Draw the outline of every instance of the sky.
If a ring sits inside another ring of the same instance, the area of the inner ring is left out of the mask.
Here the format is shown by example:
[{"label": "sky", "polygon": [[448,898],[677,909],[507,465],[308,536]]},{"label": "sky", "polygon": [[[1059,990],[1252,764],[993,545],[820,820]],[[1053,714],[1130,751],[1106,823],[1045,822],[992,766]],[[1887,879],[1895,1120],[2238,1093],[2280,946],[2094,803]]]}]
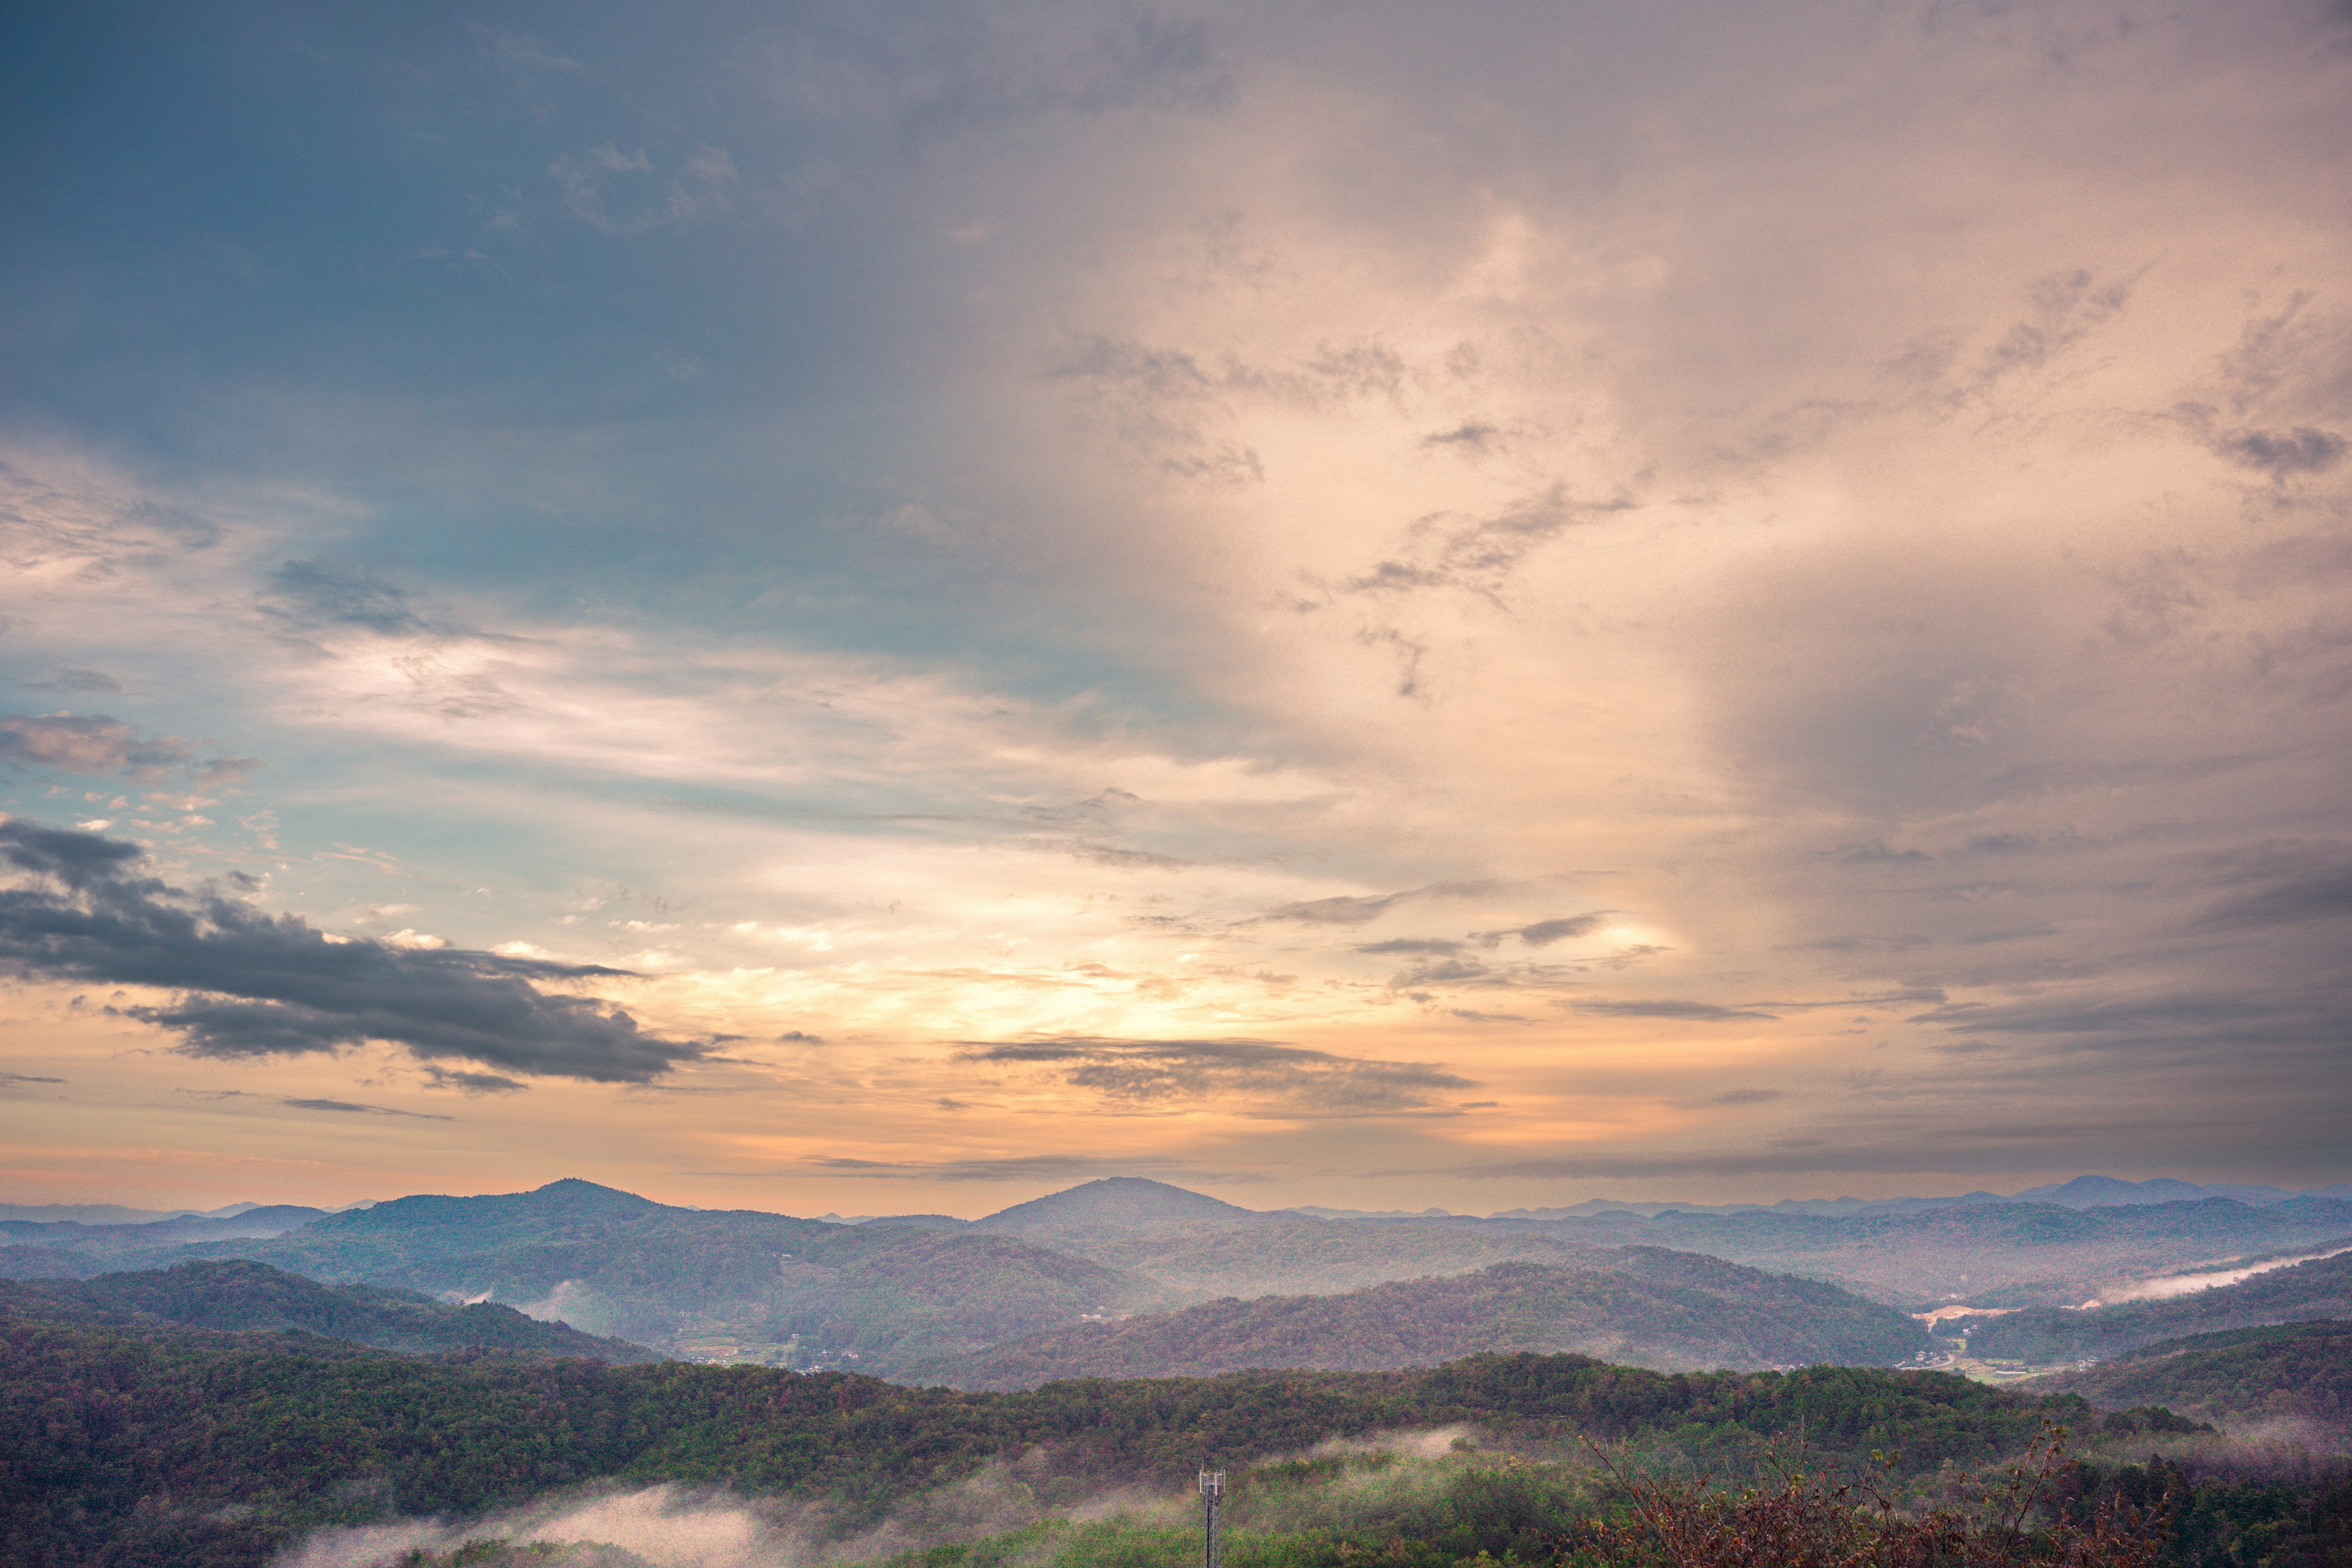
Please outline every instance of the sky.
[{"label": "sky", "polygon": [[2003,1190],[2084,1172],[2315,1185],[2352,1178],[2352,16],[2341,2],[1135,5],[1113,3],[278,5],[12,8],[0,52],[0,1200],[195,1205],[510,1190],[580,1175],[673,1202],[805,1213],[982,1212],[1098,1175],[1150,1175],[1247,1204],[1489,1211],[1603,1196],[1717,1201]]}]

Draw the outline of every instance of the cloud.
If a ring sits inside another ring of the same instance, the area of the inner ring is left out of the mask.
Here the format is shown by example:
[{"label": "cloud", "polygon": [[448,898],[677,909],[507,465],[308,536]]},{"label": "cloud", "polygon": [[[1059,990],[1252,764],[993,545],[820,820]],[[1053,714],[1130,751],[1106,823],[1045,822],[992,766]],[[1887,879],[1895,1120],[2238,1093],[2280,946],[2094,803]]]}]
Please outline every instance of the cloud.
[{"label": "cloud", "polygon": [[1271,921],[1291,921],[1311,924],[1358,925],[1375,920],[1408,894],[1393,894],[1380,896],[1339,896],[1289,904],[1266,912],[1260,919]]},{"label": "cloud", "polygon": [[961,1060],[990,1065],[1034,1065],[1051,1068],[1067,1084],[1125,1105],[1177,1104],[1229,1097],[1255,1100],[1266,1111],[1284,1114],[1373,1115],[1424,1110],[1446,1091],[1475,1087],[1474,1082],[1429,1063],[1370,1060],[1255,1039],[1135,1040],[1064,1037],[1007,1042],[969,1042]]},{"label": "cloud", "polygon": [[1119,113],[1198,112],[1223,103],[1231,89],[1205,22],[1170,19],[1149,10],[1106,19],[1064,16],[1048,27],[1024,27],[979,13],[900,14],[887,29],[799,29],[782,35],[765,63],[780,98],[815,119],[876,118],[892,125],[901,144],[918,146],[984,128],[1051,117],[1088,123]]},{"label": "cloud", "polygon": [[1441,956],[1400,972],[1387,982],[1391,989],[1405,990],[1420,987],[1465,984],[1506,985],[1510,982],[1475,958],[1460,956]]},{"label": "cloud", "polygon": [[539,984],[619,974],[613,969],[514,959],[465,949],[395,947],[367,940],[331,940],[294,915],[272,916],[212,891],[191,893],[135,872],[144,854],[135,843],[11,819],[0,823],[0,861],[22,875],[0,893],[0,968],[27,979],[148,986],[175,993],[168,1004],[123,1007],[122,1014],[177,1033],[189,1055],[223,1058],[326,1052],[372,1040],[393,1042],[420,1058],[460,1058],[520,1073],[609,1082],[646,1082],[706,1053],[708,1043],[670,1039],[643,1031],[626,1012],[590,999],[541,990]]},{"label": "cloud", "polygon": [[61,1084],[68,1081],[62,1078],[28,1075],[0,1070],[0,1083],[32,1084]]},{"label": "cloud", "polygon": [[2269,887],[2220,904],[2199,918],[2195,925],[2207,929],[2256,929],[2284,926],[2352,917],[2352,864],[2340,861],[2336,864],[2317,866],[2276,879]]},{"label": "cloud", "polygon": [[80,695],[120,694],[123,689],[120,681],[103,671],[60,664],[47,678],[27,683],[31,689],[66,692]]},{"label": "cloud", "polygon": [[1938,1025],[1962,1035],[2001,1035],[2068,1040],[2084,1047],[2147,1052],[2164,1045],[2195,1055],[2221,1044],[2242,1053],[2253,1045],[2292,1047],[2270,1053],[2274,1061],[2302,1052],[2325,1057],[2340,1051],[2340,1042],[2352,1037],[2352,1006],[2328,978],[2315,984],[2275,984],[2258,991],[2212,989],[2099,992],[1997,1004],[1954,1003],[1915,1016],[1909,1022]]},{"label": "cloud", "polygon": [[1443,939],[1423,939],[1401,938],[1355,946],[1354,952],[1370,955],[1416,954],[1438,955],[1460,952],[1466,945],[1464,942]]},{"label": "cloud", "polygon": [[2319,474],[2332,469],[2344,457],[2347,444],[2344,437],[2311,426],[2297,426],[2286,432],[2246,430],[2216,435],[2212,444],[2216,452],[2240,466],[2268,473],[2280,481],[2294,474]]},{"label": "cloud", "polygon": [[1420,888],[1382,895],[1338,896],[1282,905],[1255,918],[1258,921],[1324,925],[1360,925],[1371,921],[1399,904],[1432,899],[1474,899],[1502,891],[1508,885],[1493,879],[1433,883]]},{"label": "cloud", "polygon": [[202,756],[196,747],[175,737],[143,735],[129,724],[102,714],[77,715],[64,712],[37,716],[19,714],[0,715],[0,763],[45,768],[89,776],[113,775],[150,784],[183,769],[208,782],[237,778],[261,765],[253,759]]},{"label": "cloud", "polygon": [[816,1156],[802,1163],[834,1175],[886,1179],[906,1179],[983,1183],[1051,1183],[1081,1182],[1113,1176],[1141,1176],[1181,1183],[1227,1184],[1265,1179],[1249,1173],[1237,1174],[1179,1158],[1070,1155],[1034,1155],[989,1159],[939,1161],[880,1161],[845,1156]]},{"label": "cloud", "polygon": [[1774,1019],[1775,1015],[1757,1010],[1728,1007],[1691,1000],[1663,999],[1652,1001],[1575,1001],[1566,1005],[1575,1012],[1596,1016],[1633,1018],[1654,1018],[1702,1022]]},{"label": "cloud", "polygon": [[314,561],[288,560],[270,574],[268,610],[278,616],[308,626],[332,625],[359,626],[386,636],[408,636],[436,629],[410,608],[407,592],[368,571],[338,572]]},{"label": "cloud", "polygon": [[1612,910],[1595,910],[1576,916],[1543,920],[1525,926],[1478,933],[1483,945],[1493,947],[1505,936],[1517,936],[1528,946],[1545,946],[1559,941],[1588,935],[1607,927]]},{"label": "cloud", "polygon": [[1636,503],[1623,495],[1603,502],[1571,501],[1565,484],[1555,484],[1492,516],[1464,521],[1452,514],[1436,514],[1418,520],[1409,530],[1403,550],[1343,584],[1346,591],[1361,594],[1393,593],[1443,587],[1462,587],[1491,599],[1498,597],[1506,582],[1529,554],[1580,523],[1608,513],[1632,510]]},{"label": "cloud", "polygon": [[1729,1108],[1766,1103],[1783,1099],[1783,1090],[1760,1088],[1748,1088],[1726,1090],[1709,1096],[1672,1101],[1678,1109],[1699,1109]]},{"label": "cloud", "polygon": [[501,1094],[526,1090],[530,1087],[521,1081],[498,1074],[468,1070],[452,1070],[428,1066],[424,1068],[428,1079],[427,1088],[441,1089],[454,1089],[468,1094]]},{"label": "cloud", "polygon": [[447,1121],[455,1119],[448,1116],[330,1099],[303,1099],[289,1098],[281,1100],[279,1103],[292,1109],[329,1112],[358,1114]]},{"label": "cloud", "polygon": [[565,208],[576,217],[607,235],[632,237],[731,208],[743,182],[730,154],[721,146],[699,145],[682,160],[676,173],[659,192],[646,194],[635,213],[619,218],[607,212],[607,199],[616,177],[656,174],[656,164],[643,150],[624,154],[613,142],[578,154],[560,155],[550,163],[549,174],[561,189]]}]

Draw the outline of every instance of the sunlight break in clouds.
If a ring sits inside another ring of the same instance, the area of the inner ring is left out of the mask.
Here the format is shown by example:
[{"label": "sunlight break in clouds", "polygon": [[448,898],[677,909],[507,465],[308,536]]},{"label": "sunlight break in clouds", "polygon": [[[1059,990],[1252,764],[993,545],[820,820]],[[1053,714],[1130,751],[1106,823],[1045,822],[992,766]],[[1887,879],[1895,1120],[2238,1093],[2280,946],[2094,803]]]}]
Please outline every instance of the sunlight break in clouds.
[{"label": "sunlight break in clouds", "polygon": [[[1350,26],[1238,8],[885,9],[832,21],[694,11],[656,48],[626,47],[593,7],[517,49],[424,21],[370,42],[401,69],[308,109],[325,163],[285,167],[224,103],[168,128],[129,99],[92,98],[127,129],[60,155],[58,188],[114,193],[192,132],[209,167],[277,170],[268,193],[208,174],[121,237],[61,195],[28,203],[15,299],[82,287],[143,331],[134,375],[91,320],[9,308],[47,365],[2,401],[5,808],[26,834],[76,829],[136,847],[152,918],[235,885],[239,915],[405,973],[467,974],[661,1044],[626,1071],[564,1032],[457,1050],[391,1023],[229,1037],[190,1022],[227,974],[150,982],[29,941],[15,948],[10,1061],[48,1098],[7,1102],[25,1186],[135,1199],[172,1168],[219,1170],[223,1198],[370,1196],[415,1173],[488,1188],[544,1161],[677,1200],[818,1210],[995,1207],[1001,1181],[1150,1169],[1271,1199],[1505,1207],[1609,1194],[1744,1197],[1970,1187],[2100,1167],[2305,1184],[2344,1178],[2352,668],[2352,282],[2341,241],[2352,24],[2316,3],[2233,7],[1365,11]],[[174,71],[275,81],[295,57],[223,37]],[[113,245],[177,270],[82,272],[47,257]],[[341,23],[321,17],[305,60],[341,58]],[[327,1118],[324,1100],[449,1118]]]}]

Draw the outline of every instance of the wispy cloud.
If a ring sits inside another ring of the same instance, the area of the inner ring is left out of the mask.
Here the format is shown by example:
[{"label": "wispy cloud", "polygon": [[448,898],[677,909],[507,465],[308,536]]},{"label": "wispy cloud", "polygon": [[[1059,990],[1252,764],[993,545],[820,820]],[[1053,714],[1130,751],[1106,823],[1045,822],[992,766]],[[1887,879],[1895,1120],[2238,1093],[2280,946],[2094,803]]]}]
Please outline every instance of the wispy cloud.
[{"label": "wispy cloud", "polygon": [[845,1156],[816,1156],[805,1163],[828,1174],[868,1179],[1012,1184],[1076,1183],[1118,1176],[1140,1176],[1173,1183],[1225,1185],[1265,1180],[1261,1173],[1227,1170],[1181,1158],[1066,1155],[1034,1155],[939,1161],[889,1161]]},{"label": "wispy cloud", "polygon": [[261,764],[255,759],[222,756],[216,749],[193,744],[175,737],[141,734],[133,726],[102,714],[76,715],[61,712],[47,715],[0,714],[0,764],[48,769],[89,776],[114,776],[146,784],[158,783],[179,772],[206,784],[239,781]]},{"label": "wispy cloud", "polygon": [[448,1116],[326,1098],[286,1098],[278,1102],[288,1108],[306,1110],[446,1121],[455,1120]]},{"label": "wispy cloud", "polygon": [[1729,1006],[1686,999],[1617,1000],[1591,999],[1566,1003],[1570,1011],[1601,1016],[1715,1023],[1748,1020],[1770,1021],[1776,1015],[1754,1009]]},{"label": "wispy cloud", "polygon": [[1069,1086],[1121,1104],[1176,1104],[1233,1098],[1272,1115],[1375,1115],[1427,1110],[1447,1092],[1475,1087],[1475,1082],[1430,1063],[1358,1058],[1264,1040],[1231,1039],[1131,1040],[1062,1037],[992,1043],[969,1042],[962,1059],[978,1065],[1045,1067]]}]

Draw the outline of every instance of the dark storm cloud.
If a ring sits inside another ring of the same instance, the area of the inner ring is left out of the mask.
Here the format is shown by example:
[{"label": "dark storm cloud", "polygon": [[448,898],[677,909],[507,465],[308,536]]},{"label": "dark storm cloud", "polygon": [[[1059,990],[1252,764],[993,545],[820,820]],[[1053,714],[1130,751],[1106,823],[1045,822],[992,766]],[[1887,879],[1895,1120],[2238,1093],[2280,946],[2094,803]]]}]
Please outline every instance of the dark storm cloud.
[{"label": "dark storm cloud", "polygon": [[0,969],[27,979],[146,986],[175,993],[168,1004],[121,1008],[123,1014],[178,1033],[188,1054],[226,1058],[325,1052],[374,1039],[398,1044],[418,1058],[462,1058],[517,1072],[610,1082],[644,1082],[705,1054],[708,1045],[646,1034],[627,1013],[592,1000],[541,991],[535,983],[616,974],[618,971],[512,959],[467,949],[399,949],[365,940],[334,941],[293,915],[270,916],[211,890],[190,892],[137,874],[140,847],[95,834],[47,828],[20,818],[0,822],[0,861],[22,875],[0,893]]},{"label": "dark storm cloud", "polygon": [[961,1060],[995,1065],[1037,1065],[1054,1070],[1068,1084],[1129,1104],[1173,1103],[1227,1095],[1257,1100],[1264,1110],[1279,1114],[1359,1115],[1423,1110],[1443,1092],[1474,1087],[1473,1082],[1428,1063],[1367,1060],[1268,1041],[1249,1039],[1122,1040],[1086,1037],[1061,1037],[1013,1042],[968,1042]]},{"label": "dark storm cloud", "polygon": [[1651,1001],[1578,1001],[1568,1004],[1571,1010],[1584,1014],[1616,1017],[1671,1019],[1697,1022],[1719,1022],[1741,1020],[1771,1020],[1777,1016],[1766,1012],[1726,1006],[1689,1000],[1662,999]]}]

